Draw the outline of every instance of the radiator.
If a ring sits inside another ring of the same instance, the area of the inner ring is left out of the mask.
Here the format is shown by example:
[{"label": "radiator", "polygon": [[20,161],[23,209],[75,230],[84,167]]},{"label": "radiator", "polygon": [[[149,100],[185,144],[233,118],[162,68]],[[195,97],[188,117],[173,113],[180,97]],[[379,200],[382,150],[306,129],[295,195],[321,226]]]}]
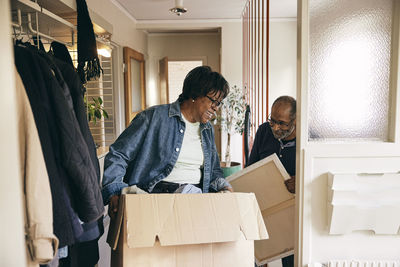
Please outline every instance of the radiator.
[{"label": "radiator", "polygon": [[326,263],[318,263],[310,264],[309,267],[361,267],[400,267],[400,261],[382,260],[370,260],[372,261],[364,260],[332,260]]}]

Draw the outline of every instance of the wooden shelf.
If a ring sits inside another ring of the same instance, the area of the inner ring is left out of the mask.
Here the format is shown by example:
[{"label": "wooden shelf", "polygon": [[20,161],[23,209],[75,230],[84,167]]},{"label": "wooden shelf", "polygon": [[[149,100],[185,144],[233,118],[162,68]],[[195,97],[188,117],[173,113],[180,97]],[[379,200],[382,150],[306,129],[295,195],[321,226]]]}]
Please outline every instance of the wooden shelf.
[{"label": "wooden shelf", "polygon": [[32,18],[32,26],[35,31],[36,29],[36,13],[38,14],[39,30],[41,33],[55,37],[63,36],[65,37],[69,37],[69,43],[71,40],[71,33],[76,31],[76,27],[71,23],[36,3],[28,0],[12,0],[11,5],[13,16],[13,22],[17,21],[16,17],[16,13],[17,9],[20,9],[22,13],[22,23],[23,27],[26,27],[27,21],[27,14],[31,14]]},{"label": "wooden shelf", "polygon": [[[36,30],[36,14],[38,12],[39,32],[48,36],[53,37],[59,41],[70,44],[73,38],[77,42],[77,32],[76,25],[77,23],[76,4],[75,0],[37,0],[37,3],[30,0],[11,0],[12,16],[12,21],[17,23],[17,9],[20,9],[22,13],[22,25],[25,32],[27,29],[27,14],[31,14],[32,20],[32,26],[33,30]],[[94,22],[98,20],[100,24],[104,25],[112,30],[112,26],[108,25],[108,23],[94,12],[89,9],[91,15],[94,28],[94,32],[98,35],[110,35],[110,33],[102,27]],[[76,51],[76,42],[72,49]]]},{"label": "wooden shelf", "polygon": [[65,17],[62,15],[65,14],[76,13],[76,1],[74,0],[39,0],[37,1],[40,6],[44,7],[51,12],[61,17]]}]

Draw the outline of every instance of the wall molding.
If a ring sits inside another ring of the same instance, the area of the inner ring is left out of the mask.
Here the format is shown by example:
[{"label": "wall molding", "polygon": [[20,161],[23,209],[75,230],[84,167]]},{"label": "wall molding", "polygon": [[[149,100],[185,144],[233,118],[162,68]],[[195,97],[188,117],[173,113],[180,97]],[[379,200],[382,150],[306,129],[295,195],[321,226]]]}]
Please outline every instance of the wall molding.
[{"label": "wall molding", "polygon": [[291,21],[297,22],[297,18],[293,17],[281,17],[283,18],[277,17],[272,17],[271,19],[270,17],[270,22],[286,22],[290,21],[293,22]]},{"label": "wall molding", "polygon": [[115,0],[111,0],[109,1],[113,4],[121,11],[127,16],[135,23],[137,24],[138,22],[134,16],[130,13],[129,13],[127,9],[117,1]]},{"label": "wall molding", "polygon": [[150,37],[163,36],[220,36],[221,34],[217,32],[209,32],[211,33],[203,32],[181,32],[183,33],[177,32],[167,32],[157,33],[148,32],[148,36]]},{"label": "wall molding", "polygon": [[[182,24],[183,21],[186,24],[192,23],[207,24],[217,23],[236,22],[242,22],[242,18],[234,19],[219,19],[206,18],[202,19],[189,19],[177,20],[179,19],[173,20],[136,20],[138,24],[138,25],[149,24]],[[114,1],[116,0],[111,0]]]}]

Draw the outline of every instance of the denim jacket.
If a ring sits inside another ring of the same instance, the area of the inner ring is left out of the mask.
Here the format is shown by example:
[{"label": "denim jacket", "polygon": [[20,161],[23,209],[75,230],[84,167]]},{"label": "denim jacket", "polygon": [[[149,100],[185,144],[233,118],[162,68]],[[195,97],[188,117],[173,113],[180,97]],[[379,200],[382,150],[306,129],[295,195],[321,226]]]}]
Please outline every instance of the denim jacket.
[{"label": "denim jacket", "polygon": [[[156,184],[170,174],[177,161],[182,144],[185,130],[185,124],[181,116],[180,105],[179,100],[171,104],[154,106],[140,113],[134,118],[129,126],[110,147],[109,153],[105,157],[103,182],[102,183],[102,194],[105,206],[109,202],[109,198],[113,195],[119,195],[122,189],[127,186],[136,185],[145,190],[150,192]],[[216,192],[230,185],[223,177],[215,144],[213,128],[209,121],[204,124],[200,122],[201,140],[204,157],[204,162],[202,172],[202,189],[203,193],[212,192]]]}]

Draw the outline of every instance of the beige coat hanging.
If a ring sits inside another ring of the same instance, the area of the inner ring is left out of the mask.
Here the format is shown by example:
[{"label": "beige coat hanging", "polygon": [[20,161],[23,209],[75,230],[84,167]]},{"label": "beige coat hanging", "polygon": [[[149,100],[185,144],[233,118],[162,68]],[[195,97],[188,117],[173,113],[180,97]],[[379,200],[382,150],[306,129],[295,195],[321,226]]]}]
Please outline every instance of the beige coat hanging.
[{"label": "beige coat hanging", "polygon": [[24,195],[25,229],[27,253],[27,266],[39,266],[39,264],[46,264],[54,258],[58,247],[58,240],[53,233],[53,224],[52,201],[48,175],[43,156],[40,141],[30,105],[24,86],[17,71],[15,69],[18,122],[20,153],[20,161],[21,177]]}]

